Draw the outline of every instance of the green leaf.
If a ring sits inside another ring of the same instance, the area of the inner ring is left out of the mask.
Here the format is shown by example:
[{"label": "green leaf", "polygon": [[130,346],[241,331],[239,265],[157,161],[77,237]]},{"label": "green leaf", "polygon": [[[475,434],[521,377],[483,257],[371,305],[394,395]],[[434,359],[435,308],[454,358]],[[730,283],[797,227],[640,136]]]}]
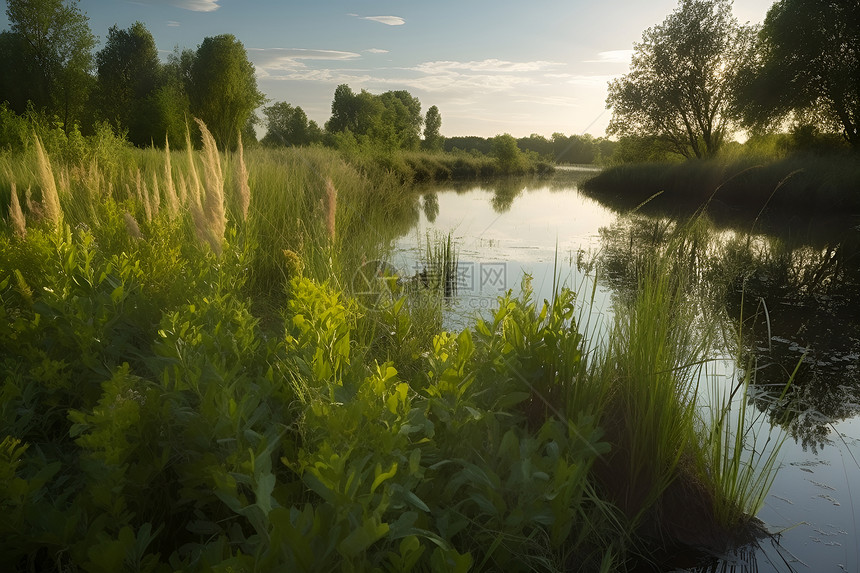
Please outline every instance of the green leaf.
[{"label": "green leaf", "polygon": [[344,556],[348,558],[354,557],[365,550],[371,545],[386,535],[389,531],[389,527],[388,523],[377,523],[376,518],[371,518],[364,521],[363,525],[351,533],[338,545],[338,551]]},{"label": "green leaf", "polygon": [[391,467],[388,471],[382,472],[382,468],[381,464],[377,464],[375,471],[375,478],[372,484],[370,492],[374,493],[378,486],[388,479],[394,476],[396,473],[398,465],[397,462],[393,462]]}]

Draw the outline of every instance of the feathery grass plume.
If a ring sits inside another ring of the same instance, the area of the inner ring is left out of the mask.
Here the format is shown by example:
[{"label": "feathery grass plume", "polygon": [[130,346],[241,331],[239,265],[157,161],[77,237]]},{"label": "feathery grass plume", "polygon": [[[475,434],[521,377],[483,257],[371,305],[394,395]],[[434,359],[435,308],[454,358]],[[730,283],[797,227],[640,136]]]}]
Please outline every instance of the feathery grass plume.
[{"label": "feathery grass plume", "polygon": [[248,179],[248,172],[244,160],[243,146],[242,142],[241,133],[239,133],[238,142],[238,167],[235,172],[234,181],[234,187],[238,197],[243,222],[247,220],[250,201],[250,189]]},{"label": "feathery grass plume", "polygon": [[37,156],[38,174],[42,187],[42,204],[45,216],[51,223],[55,229],[60,229],[62,221],[62,213],[56,183],[50,161],[43,147],[41,139],[34,133],[36,156]]},{"label": "feathery grass plume", "polygon": [[16,186],[14,182],[11,182],[11,190],[10,217],[14,231],[19,237],[24,238],[26,237],[26,221],[18,199]]},{"label": "feathery grass plume", "polygon": [[171,156],[169,146],[169,140],[166,136],[165,141],[165,162],[164,167],[165,171],[164,175],[165,185],[165,196],[167,205],[168,213],[170,220],[174,220],[178,214],[180,204],[172,174],[171,161]]},{"label": "feathery grass plume", "polygon": [[177,198],[180,205],[188,205],[189,195],[187,184],[184,178],[180,178],[179,181]]},{"label": "feathery grass plume", "polygon": [[25,193],[25,200],[29,213],[33,216],[38,220],[44,219],[45,215],[44,210],[42,204],[32,199],[32,187],[28,187]]},{"label": "feathery grass plume", "polygon": [[[216,253],[220,255],[224,233],[226,229],[226,216],[223,191],[224,181],[217,148],[214,138],[201,120],[195,118],[201,130],[203,143],[203,164],[204,168],[203,187],[203,196],[198,200],[197,207],[202,209],[202,214],[205,219],[205,238]],[[203,223],[203,221],[198,221],[199,215],[194,216],[194,208],[191,213],[195,218],[195,225],[200,233],[198,222]]]},{"label": "feathery grass plume", "polygon": [[133,239],[138,240],[142,240],[143,236],[141,232],[138,224],[134,217],[128,212],[125,212],[123,216],[126,227],[128,233]]},{"label": "feathery grass plume", "polygon": [[193,200],[199,201],[202,194],[202,188],[199,175],[196,166],[193,147],[190,134],[190,129],[186,123],[186,145],[188,158],[190,179],[188,183],[188,188],[193,204]]},{"label": "feathery grass plume", "polygon": [[337,191],[330,177],[326,179],[326,197],[327,201],[326,220],[326,224],[329,236],[333,243],[335,239],[336,227]]},{"label": "feathery grass plume", "polygon": [[152,178],[152,190],[150,194],[151,209],[154,217],[158,216],[160,209],[160,205],[161,201],[159,189],[157,174],[153,171]]},{"label": "feathery grass plume", "polygon": [[136,195],[138,200],[143,206],[146,219],[148,222],[152,222],[152,214],[148,190],[145,181],[142,180],[140,169],[137,169],[135,180],[136,188]]},{"label": "feathery grass plume", "polygon": [[58,188],[58,192],[68,193],[70,190],[70,181],[71,179],[69,171],[67,167],[61,167],[57,175]]}]

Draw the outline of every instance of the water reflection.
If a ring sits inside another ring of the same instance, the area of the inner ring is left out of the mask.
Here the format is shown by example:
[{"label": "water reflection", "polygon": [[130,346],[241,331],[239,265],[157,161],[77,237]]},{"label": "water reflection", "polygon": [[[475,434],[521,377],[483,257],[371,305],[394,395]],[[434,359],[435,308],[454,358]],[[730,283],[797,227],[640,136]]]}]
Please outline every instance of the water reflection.
[{"label": "water reflection", "polygon": [[[618,297],[635,289],[640,263],[658,249],[663,249],[682,226],[682,242],[674,241],[676,265],[684,266],[693,280],[693,293],[724,322],[728,352],[736,336],[741,336],[741,375],[745,367],[754,369],[755,392],[751,392],[755,406],[770,416],[772,423],[781,423],[798,443],[814,452],[828,443],[832,422],[860,414],[860,306],[857,302],[860,283],[860,232],[849,228],[822,246],[793,245],[778,237],[720,231],[705,219],[680,224],[666,218],[653,218],[638,213],[622,217],[612,225],[601,230],[602,247],[600,263],[605,277]],[[781,390],[794,374],[793,384],[784,396]]]},{"label": "water reflection", "polygon": [[516,197],[523,192],[524,188],[521,182],[515,179],[505,179],[497,182],[489,187],[493,194],[490,202],[492,207],[495,212],[500,214],[509,211]]},{"label": "water reflection", "polygon": [[423,194],[422,199],[423,211],[427,221],[430,223],[434,223],[439,213],[439,205],[438,194],[434,192]]}]

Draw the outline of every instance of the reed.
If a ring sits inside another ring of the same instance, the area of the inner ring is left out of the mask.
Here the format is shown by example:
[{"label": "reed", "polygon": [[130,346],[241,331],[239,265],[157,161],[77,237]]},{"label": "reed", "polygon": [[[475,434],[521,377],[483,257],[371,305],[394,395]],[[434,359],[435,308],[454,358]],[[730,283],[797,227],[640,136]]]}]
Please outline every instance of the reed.
[{"label": "reed", "polygon": [[42,198],[42,211],[45,217],[55,230],[61,229],[63,215],[56,183],[50,159],[45,151],[40,138],[34,134],[34,147],[36,155],[38,178],[41,184]]},{"label": "reed", "polygon": [[171,154],[169,146],[169,140],[166,136],[165,140],[164,161],[164,170],[163,174],[164,182],[165,195],[168,213],[170,220],[175,220],[179,214],[180,208],[180,198],[177,194],[176,186],[173,177],[173,172],[171,162]]},{"label": "reed", "polygon": [[26,221],[19,202],[16,186],[13,180],[11,183],[11,193],[9,214],[15,234],[22,238],[26,238]]},{"label": "reed", "polygon": [[237,153],[238,153],[236,170],[234,174],[234,190],[239,203],[239,211],[243,221],[247,221],[250,204],[251,192],[248,177],[248,173],[244,158],[244,151],[241,134],[239,132],[238,139],[238,146]]},{"label": "reed", "polygon": [[432,235],[428,232],[426,239],[424,258],[422,262],[423,269],[419,277],[423,284],[435,292],[440,293],[444,298],[456,296],[458,288],[458,254],[452,232],[442,235],[438,233]]},{"label": "reed", "polygon": [[[735,363],[744,367],[734,369],[743,373],[731,388],[720,385],[718,377],[713,377],[709,404],[704,408],[701,456],[702,475],[708,480],[714,495],[714,507],[717,518],[723,526],[737,528],[749,525],[763,505],[779,468],[779,451],[788,434],[782,426],[770,423],[762,412],[751,412],[748,406],[751,402],[750,389],[758,369],[752,354],[744,361],[742,356],[744,319],[742,300],[740,326],[735,337]],[[774,400],[778,404],[785,398],[802,362],[802,357]]]}]

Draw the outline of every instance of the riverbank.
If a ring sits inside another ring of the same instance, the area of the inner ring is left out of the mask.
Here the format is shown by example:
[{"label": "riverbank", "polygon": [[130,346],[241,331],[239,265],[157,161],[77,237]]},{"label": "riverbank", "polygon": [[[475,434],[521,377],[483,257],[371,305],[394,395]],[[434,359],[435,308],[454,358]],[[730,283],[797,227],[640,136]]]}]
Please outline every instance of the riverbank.
[{"label": "riverbank", "polygon": [[860,216],[860,157],[849,153],[828,156],[798,155],[771,162],[762,162],[751,159],[731,161],[691,161],[675,164],[631,164],[607,168],[581,185],[582,191],[622,212],[629,211],[649,200],[648,208],[661,210],[673,214],[692,213],[704,207],[713,218],[718,219],[741,215],[753,219],[761,215],[777,218],[795,217],[802,218],[830,215]]}]

